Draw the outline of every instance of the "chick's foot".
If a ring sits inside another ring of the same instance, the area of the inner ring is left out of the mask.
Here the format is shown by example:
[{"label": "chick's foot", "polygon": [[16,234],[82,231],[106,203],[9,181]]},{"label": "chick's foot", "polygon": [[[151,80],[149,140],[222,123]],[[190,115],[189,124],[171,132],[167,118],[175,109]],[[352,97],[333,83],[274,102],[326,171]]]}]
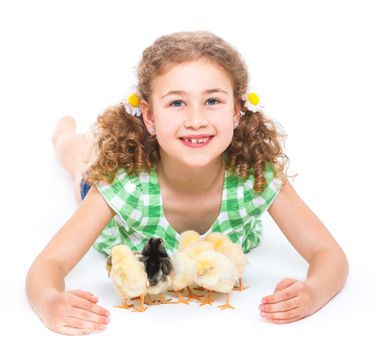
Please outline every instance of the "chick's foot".
[{"label": "chick's foot", "polygon": [[212,291],[210,290],[206,291],[208,292],[207,297],[201,301],[201,302],[199,306],[202,306],[207,304],[212,305],[213,303],[212,295]]},{"label": "chick's foot", "polygon": [[190,287],[188,287],[186,288],[188,293],[187,296],[187,300],[190,301],[194,300],[197,301],[201,300],[204,296],[205,295],[198,295],[193,293]]},{"label": "chick's foot", "polygon": [[159,295],[160,303],[162,304],[166,304],[170,303],[172,299],[168,298],[170,299],[166,299],[163,293],[160,293]]},{"label": "chick's foot", "polygon": [[147,309],[144,304],[145,294],[144,294],[140,296],[140,306],[141,307],[137,308],[134,307],[133,312],[143,312],[147,310]]},{"label": "chick's foot", "polygon": [[219,310],[224,310],[228,308],[232,309],[236,309],[230,304],[230,300],[229,293],[227,293],[226,296],[226,301],[224,305],[221,305],[217,307],[221,309]]},{"label": "chick's foot", "polygon": [[238,291],[242,291],[249,288],[250,287],[244,287],[243,285],[242,278],[240,278],[239,281],[239,286],[235,286],[233,289],[233,290]]},{"label": "chick's foot", "polygon": [[198,286],[192,289],[195,289],[193,290],[201,291],[205,291],[205,288]]},{"label": "chick's foot", "polygon": [[114,306],[115,308],[119,308],[128,309],[134,306],[133,304],[128,304],[128,302],[127,298],[125,298],[122,305]]},{"label": "chick's foot", "polygon": [[181,291],[177,291],[177,296],[178,300],[174,302],[170,302],[170,304],[177,304],[181,303],[186,304],[188,305],[190,301],[185,299],[183,296],[182,291],[184,290],[179,290]]}]

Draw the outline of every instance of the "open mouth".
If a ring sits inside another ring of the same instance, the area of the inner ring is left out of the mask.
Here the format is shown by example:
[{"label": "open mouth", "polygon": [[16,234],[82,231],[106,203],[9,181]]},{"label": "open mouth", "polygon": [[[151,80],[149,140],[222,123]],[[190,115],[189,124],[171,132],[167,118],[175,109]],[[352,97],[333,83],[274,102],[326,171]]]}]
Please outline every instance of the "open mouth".
[{"label": "open mouth", "polygon": [[189,147],[195,148],[202,147],[210,143],[214,136],[208,136],[210,137],[196,138],[181,138],[179,139],[183,142],[182,143]]}]

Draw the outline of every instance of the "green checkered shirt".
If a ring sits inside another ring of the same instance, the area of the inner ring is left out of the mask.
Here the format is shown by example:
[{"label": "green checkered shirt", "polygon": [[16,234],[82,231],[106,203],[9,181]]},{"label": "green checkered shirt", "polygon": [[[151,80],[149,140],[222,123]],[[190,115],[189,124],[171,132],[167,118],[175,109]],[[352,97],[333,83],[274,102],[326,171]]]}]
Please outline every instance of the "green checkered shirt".
[{"label": "green checkered shirt", "polygon": [[[117,213],[108,223],[94,244],[95,248],[108,256],[113,246],[119,244],[126,244],[133,250],[141,251],[149,237],[161,237],[164,241],[167,249],[171,254],[178,246],[180,234],[173,229],[165,217],[162,205],[162,200],[156,168],[153,168],[149,173],[143,172],[137,175],[128,175],[124,169],[119,170],[112,184],[104,182],[97,184],[98,189],[110,207]],[[274,178],[272,165],[267,162],[265,175],[267,183],[265,190],[261,193],[255,192],[253,188],[254,180],[252,173],[245,179],[225,169],[225,174],[222,198],[221,210],[218,217],[205,234],[212,232],[219,232],[225,234],[234,242],[240,243],[245,253],[258,245],[261,239],[262,231],[261,215],[267,210],[278,194],[282,184],[281,180]]]}]

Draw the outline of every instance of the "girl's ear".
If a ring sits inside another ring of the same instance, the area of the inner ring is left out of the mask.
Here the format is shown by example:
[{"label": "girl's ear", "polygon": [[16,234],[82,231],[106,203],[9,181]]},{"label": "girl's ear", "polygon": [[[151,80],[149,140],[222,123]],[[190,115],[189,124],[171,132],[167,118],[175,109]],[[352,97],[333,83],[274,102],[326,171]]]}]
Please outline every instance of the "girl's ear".
[{"label": "girl's ear", "polygon": [[143,120],[148,130],[154,128],[154,117],[152,109],[146,100],[141,100],[140,105]]},{"label": "girl's ear", "polygon": [[234,118],[235,122],[239,123],[241,116],[241,107],[238,102],[237,104],[236,102],[234,110]]}]

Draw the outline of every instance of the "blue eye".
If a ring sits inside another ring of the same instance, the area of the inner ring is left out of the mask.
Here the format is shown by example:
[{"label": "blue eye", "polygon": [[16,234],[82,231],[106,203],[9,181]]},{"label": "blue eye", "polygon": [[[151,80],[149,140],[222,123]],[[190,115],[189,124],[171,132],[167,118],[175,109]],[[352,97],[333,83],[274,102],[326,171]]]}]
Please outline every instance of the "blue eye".
[{"label": "blue eye", "polygon": [[206,101],[208,101],[210,105],[215,105],[219,103],[220,101],[214,98],[211,98]]},{"label": "blue eye", "polygon": [[169,106],[178,107],[182,107],[181,103],[183,103],[183,101],[179,100],[176,100],[172,101],[169,105]]}]

